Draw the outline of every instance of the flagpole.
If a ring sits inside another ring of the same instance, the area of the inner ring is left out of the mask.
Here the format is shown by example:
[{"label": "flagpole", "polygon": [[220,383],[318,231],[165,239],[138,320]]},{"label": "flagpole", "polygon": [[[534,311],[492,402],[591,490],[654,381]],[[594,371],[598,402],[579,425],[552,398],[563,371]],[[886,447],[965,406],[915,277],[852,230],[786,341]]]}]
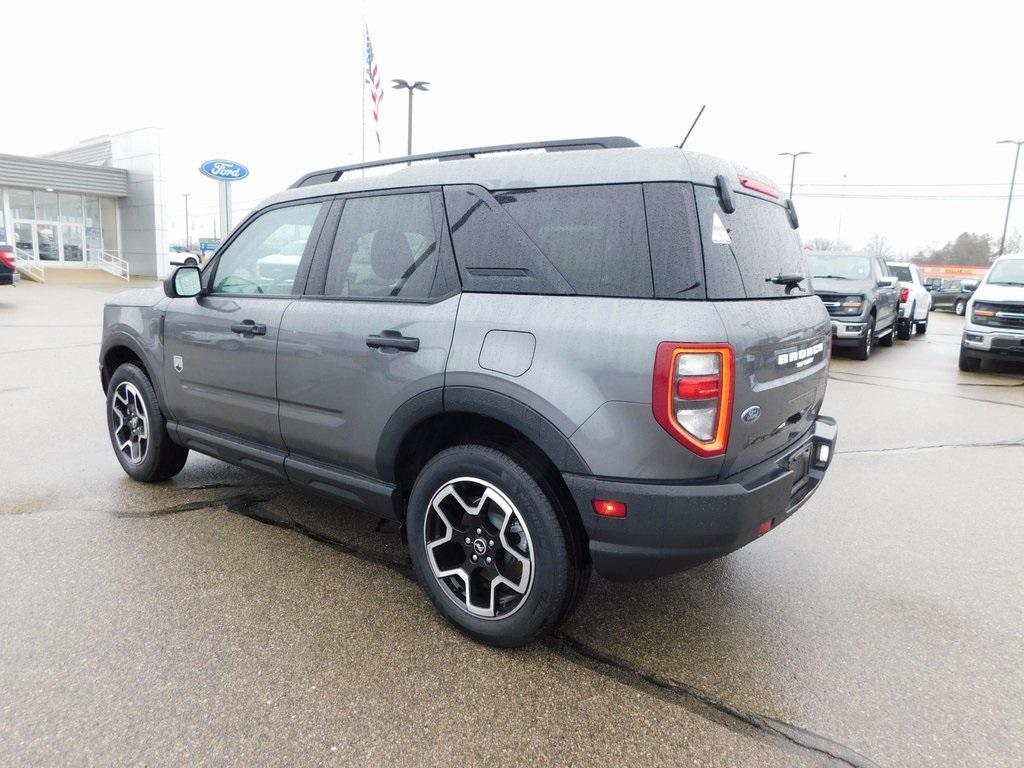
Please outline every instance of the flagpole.
[{"label": "flagpole", "polygon": [[[361,103],[362,115],[361,124],[362,128],[361,137],[361,152],[362,162],[364,165],[366,161],[365,146],[365,127],[366,119],[365,96],[366,85],[365,66],[366,54],[365,54],[367,34],[368,34],[365,16],[363,16],[364,26],[364,33],[362,39],[362,45],[360,49],[361,92]],[[360,175],[365,178],[365,170],[362,170]]]}]

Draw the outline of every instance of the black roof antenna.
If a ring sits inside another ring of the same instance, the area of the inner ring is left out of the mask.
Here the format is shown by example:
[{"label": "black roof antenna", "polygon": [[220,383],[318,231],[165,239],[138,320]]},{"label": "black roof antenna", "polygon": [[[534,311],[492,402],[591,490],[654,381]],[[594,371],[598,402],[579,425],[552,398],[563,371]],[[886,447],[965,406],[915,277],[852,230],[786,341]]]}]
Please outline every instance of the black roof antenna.
[{"label": "black roof antenna", "polygon": [[704,111],[707,105],[702,105],[699,111],[682,142],[678,146],[679,149],[682,149],[700,118]]}]

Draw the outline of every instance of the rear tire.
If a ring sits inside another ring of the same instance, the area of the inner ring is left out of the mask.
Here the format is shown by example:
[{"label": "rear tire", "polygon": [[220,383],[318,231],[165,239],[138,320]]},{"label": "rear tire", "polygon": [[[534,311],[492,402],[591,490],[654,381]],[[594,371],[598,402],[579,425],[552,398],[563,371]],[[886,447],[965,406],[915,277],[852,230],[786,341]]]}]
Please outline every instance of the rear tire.
[{"label": "rear tire", "polygon": [[160,410],[155,391],[145,372],[136,364],[124,363],[116,369],[108,384],[106,405],[108,430],[115,455],[125,472],[134,479],[143,482],[162,482],[178,474],[187,462],[188,450],[174,443],[167,432],[165,418]]},{"label": "rear tire", "polygon": [[903,341],[909,340],[913,334],[914,326],[913,318],[916,310],[916,306],[912,306],[907,319],[898,321],[898,338]]},{"label": "rear tire", "polygon": [[959,369],[963,372],[976,372],[980,371],[982,361],[980,358],[969,355],[964,347],[961,346],[959,358]]},{"label": "rear tire", "polygon": [[916,329],[917,333],[922,335],[927,332],[928,322],[928,318],[923,321],[916,322]]},{"label": "rear tire", "polygon": [[479,445],[461,445],[440,452],[424,465],[413,486],[406,515],[410,553],[416,577],[440,613],[459,629],[478,641],[500,647],[515,647],[528,644],[555,630],[581,599],[588,572],[564,509],[523,465],[499,450]]}]

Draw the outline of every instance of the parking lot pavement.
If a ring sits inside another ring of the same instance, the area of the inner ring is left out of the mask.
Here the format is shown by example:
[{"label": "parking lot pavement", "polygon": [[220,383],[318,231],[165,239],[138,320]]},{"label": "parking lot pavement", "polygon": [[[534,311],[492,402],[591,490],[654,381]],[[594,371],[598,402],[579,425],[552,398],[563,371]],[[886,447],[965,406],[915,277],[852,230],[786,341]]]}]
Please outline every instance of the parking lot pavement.
[{"label": "parking lot pavement", "polygon": [[125,478],[109,448],[96,369],[101,303],[112,288],[24,284],[0,295],[0,581],[0,764],[349,764],[524,763],[696,765],[1019,765],[1024,749],[1024,572],[1019,500],[1024,496],[1024,369],[968,376],[955,369],[961,318],[934,312],[927,335],[877,350],[869,362],[834,359],[825,411],[840,421],[839,451],[820,493],[786,524],[738,553],[684,574],[644,584],[618,585],[594,578],[588,598],[561,634],[543,644],[512,653],[478,646],[444,625],[412,580],[396,527],[195,454],[173,483],[144,487]]}]

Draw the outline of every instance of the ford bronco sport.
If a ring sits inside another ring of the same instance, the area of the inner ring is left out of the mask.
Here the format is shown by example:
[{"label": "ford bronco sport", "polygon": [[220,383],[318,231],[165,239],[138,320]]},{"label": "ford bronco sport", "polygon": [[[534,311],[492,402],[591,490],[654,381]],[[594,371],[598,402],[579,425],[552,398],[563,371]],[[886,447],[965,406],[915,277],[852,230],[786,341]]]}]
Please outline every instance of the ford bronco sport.
[{"label": "ford bronco sport", "polygon": [[[242,222],[203,269],[182,265],[165,282],[163,291],[131,290],[107,302],[100,362],[110,436],[116,457],[130,477],[150,483],[180,473],[190,450],[256,469],[403,524],[416,577],[441,613],[470,636],[494,645],[521,646],[554,629],[580,601],[592,567],[611,580],[636,580],[681,571],[739,548],[787,520],[818,488],[834,452],[836,422],[818,414],[825,392],[831,333],[829,315],[812,290],[792,204],[764,179],[727,161],[674,149],[640,148],[628,139],[612,137],[472,149],[318,171],[266,201]],[[361,178],[362,167],[398,165],[391,174]]]}]

